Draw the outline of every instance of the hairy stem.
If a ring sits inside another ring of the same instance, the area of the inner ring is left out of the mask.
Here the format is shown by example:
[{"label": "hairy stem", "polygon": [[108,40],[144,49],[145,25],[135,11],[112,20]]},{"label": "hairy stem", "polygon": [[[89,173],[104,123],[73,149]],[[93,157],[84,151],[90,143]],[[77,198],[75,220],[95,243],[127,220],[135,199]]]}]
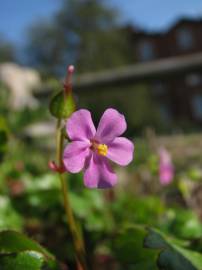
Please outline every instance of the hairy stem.
[{"label": "hairy stem", "polygon": [[[77,227],[72,210],[70,205],[68,185],[66,179],[65,179],[63,174],[59,173],[59,176],[61,184],[63,199],[66,217],[70,232],[72,236],[76,257],[78,270],[87,270],[87,266],[85,256],[85,249],[82,237]],[[56,155],[57,163],[59,166],[63,166],[62,155],[64,136],[61,129],[61,120],[58,120],[57,124],[56,141]]]}]

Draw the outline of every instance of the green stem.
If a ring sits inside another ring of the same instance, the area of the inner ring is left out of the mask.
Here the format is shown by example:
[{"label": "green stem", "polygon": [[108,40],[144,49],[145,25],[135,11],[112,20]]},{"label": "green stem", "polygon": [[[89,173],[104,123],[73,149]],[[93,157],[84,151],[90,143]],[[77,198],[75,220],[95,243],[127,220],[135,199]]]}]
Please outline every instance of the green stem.
[{"label": "green stem", "polygon": [[[78,230],[74,217],[70,204],[69,196],[68,195],[69,193],[67,181],[61,173],[59,173],[59,176],[61,184],[63,198],[66,217],[72,237],[75,251],[76,255],[77,265],[79,270],[87,270],[87,266],[85,256],[85,249],[82,237]],[[61,120],[58,120],[57,126],[56,141],[56,153],[57,163],[60,167],[63,166],[62,155],[63,146],[64,136],[61,129]]]}]

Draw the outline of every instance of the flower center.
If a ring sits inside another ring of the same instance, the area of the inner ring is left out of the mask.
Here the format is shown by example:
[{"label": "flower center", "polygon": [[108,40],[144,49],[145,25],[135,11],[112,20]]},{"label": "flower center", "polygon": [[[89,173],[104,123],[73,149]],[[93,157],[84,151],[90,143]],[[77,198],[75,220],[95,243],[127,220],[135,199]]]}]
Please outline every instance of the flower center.
[{"label": "flower center", "polygon": [[106,144],[100,144],[94,141],[92,141],[92,150],[96,151],[99,155],[106,156],[108,151],[108,148]]},{"label": "flower center", "polygon": [[107,145],[105,144],[98,144],[97,149],[98,154],[105,156],[107,155],[108,149]]}]

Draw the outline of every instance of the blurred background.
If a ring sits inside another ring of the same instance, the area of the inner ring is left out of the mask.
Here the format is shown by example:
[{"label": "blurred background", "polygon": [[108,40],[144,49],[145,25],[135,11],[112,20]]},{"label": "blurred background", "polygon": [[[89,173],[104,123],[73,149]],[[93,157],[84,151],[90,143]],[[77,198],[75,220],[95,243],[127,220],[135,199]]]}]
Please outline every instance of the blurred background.
[{"label": "blurred background", "polygon": [[[13,228],[27,233],[50,249],[64,265],[73,261],[72,248],[70,243],[64,239],[68,238],[59,194],[60,186],[57,177],[48,170],[48,161],[54,158],[54,136],[55,120],[51,117],[48,109],[50,98],[62,88],[63,79],[66,74],[66,67],[70,64],[75,65],[74,92],[77,108],[86,108],[91,110],[96,124],[105,108],[112,107],[118,109],[126,116],[128,127],[126,135],[135,141],[135,159],[128,168],[115,168],[119,177],[119,183],[115,189],[108,191],[87,190],[83,186],[81,174],[71,175],[70,180],[72,205],[76,216],[82,223],[91,265],[96,265],[95,269],[107,269],[118,265],[109,241],[111,236],[116,230],[116,222],[121,228],[128,224],[145,224],[156,227],[176,237],[190,241],[190,248],[198,251],[202,251],[202,154],[202,1],[172,0],[164,2],[157,0],[149,2],[145,0],[126,1],[116,0],[103,1],[95,0],[36,0],[32,1],[20,0],[1,0],[0,19],[0,159],[0,229]],[[162,166],[168,161],[170,177],[165,180],[161,173]],[[167,158],[162,158],[162,148]]]}]

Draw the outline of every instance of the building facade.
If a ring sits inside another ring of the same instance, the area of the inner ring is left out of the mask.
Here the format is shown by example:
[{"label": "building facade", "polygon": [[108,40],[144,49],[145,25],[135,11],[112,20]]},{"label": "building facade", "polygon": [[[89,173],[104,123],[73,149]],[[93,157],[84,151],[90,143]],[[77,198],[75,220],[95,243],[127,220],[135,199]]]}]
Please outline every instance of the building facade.
[{"label": "building facade", "polygon": [[[139,62],[143,62],[178,56],[183,56],[192,54],[202,52],[202,19],[191,19],[183,18],[174,24],[166,31],[162,33],[154,33],[137,30],[131,30],[131,39],[134,61]],[[152,84],[152,87],[155,98],[159,99],[162,113],[168,120],[173,119],[181,121],[188,121],[196,123],[202,123],[202,71],[196,73],[194,72],[187,75],[163,81],[157,81]]]}]

